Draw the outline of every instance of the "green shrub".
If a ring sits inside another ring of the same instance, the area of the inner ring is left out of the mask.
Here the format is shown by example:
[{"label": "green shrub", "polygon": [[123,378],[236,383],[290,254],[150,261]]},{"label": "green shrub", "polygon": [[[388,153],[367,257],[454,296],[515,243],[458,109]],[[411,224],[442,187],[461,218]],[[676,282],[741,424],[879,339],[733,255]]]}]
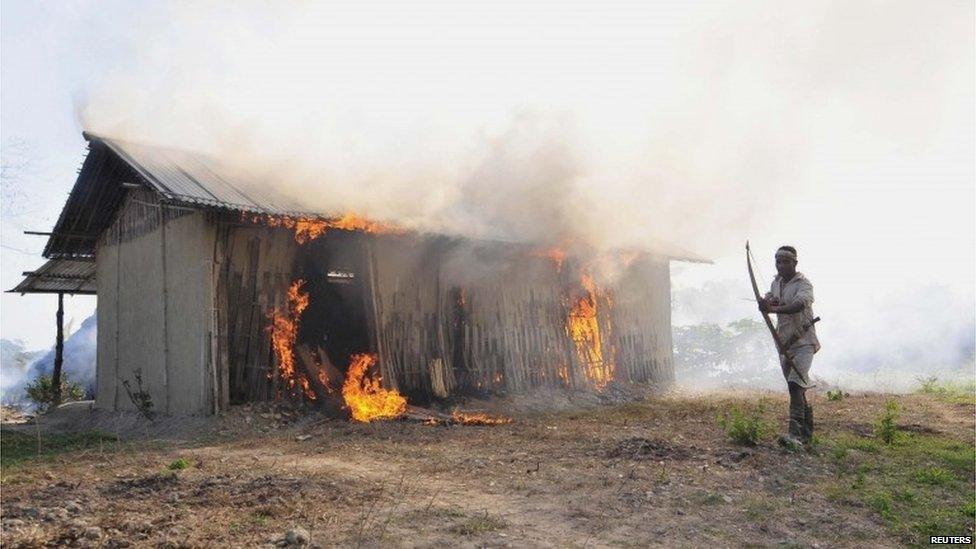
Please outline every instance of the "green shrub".
[{"label": "green shrub", "polygon": [[181,457],[181,458],[175,460],[168,465],[168,469],[174,471],[187,469],[189,467],[189,463],[187,459]]},{"label": "green shrub", "polygon": [[937,467],[921,468],[915,474],[915,479],[918,483],[930,485],[945,485],[951,483],[954,478],[951,472],[945,469]]},{"label": "green shrub", "polygon": [[947,401],[965,403],[973,402],[976,397],[976,383],[971,380],[967,381],[940,381],[937,376],[930,376],[928,377],[917,377],[919,385],[915,392],[921,394],[931,395]]},{"label": "green shrub", "polygon": [[61,389],[61,395],[60,402],[55,402],[54,383],[51,375],[42,374],[26,386],[25,389],[28,399],[32,401],[42,413],[56,406],[61,403],[85,399],[86,393],[80,384],[70,381],[66,373],[62,372],[60,381]]},{"label": "green shrub", "polygon": [[898,404],[893,400],[888,400],[885,404],[885,410],[876,422],[874,427],[875,435],[881,439],[885,444],[892,444],[898,437],[899,432],[895,422],[898,416]]},{"label": "green shrub", "polygon": [[885,494],[877,494],[871,499],[870,504],[883,518],[888,519],[892,517],[892,510],[891,499]]},{"label": "green shrub", "polygon": [[770,428],[762,419],[762,415],[765,409],[764,405],[760,403],[751,413],[747,413],[738,407],[734,407],[727,413],[719,419],[719,423],[731,440],[738,444],[754,446],[769,432]]},{"label": "green shrub", "polygon": [[842,391],[843,390],[837,389],[839,390],[827,390],[826,395],[828,401],[841,401],[846,397],[850,395]]},{"label": "green shrub", "polygon": [[937,376],[930,376],[928,377],[920,377],[916,378],[919,382],[919,386],[916,391],[917,392],[923,394],[937,394],[942,391],[943,387],[941,387]]}]

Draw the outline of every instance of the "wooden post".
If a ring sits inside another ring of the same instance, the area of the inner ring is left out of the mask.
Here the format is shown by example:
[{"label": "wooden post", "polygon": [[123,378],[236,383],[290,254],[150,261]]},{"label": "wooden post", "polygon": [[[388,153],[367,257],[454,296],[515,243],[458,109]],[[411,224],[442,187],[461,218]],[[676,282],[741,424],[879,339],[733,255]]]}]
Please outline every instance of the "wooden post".
[{"label": "wooden post", "polygon": [[56,315],[56,340],[54,366],[52,377],[52,383],[54,403],[52,407],[57,407],[60,403],[62,398],[61,389],[61,378],[63,362],[63,296],[63,292],[58,292],[58,307]]},{"label": "wooden post", "polygon": [[168,323],[167,261],[166,238],[166,205],[161,203],[158,206],[158,212],[160,223],[161,265],[162,291],[162,317],[163,369],[163,379],[165,402],[165,412],[170,413],[171,392],[170,381],[170,365],[168,335]]}]

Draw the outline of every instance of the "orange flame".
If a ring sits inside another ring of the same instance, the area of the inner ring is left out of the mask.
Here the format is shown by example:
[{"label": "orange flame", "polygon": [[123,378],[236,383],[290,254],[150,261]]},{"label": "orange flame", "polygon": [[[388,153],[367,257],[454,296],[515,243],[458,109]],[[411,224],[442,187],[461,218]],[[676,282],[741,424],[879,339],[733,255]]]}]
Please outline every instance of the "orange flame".
[{"label": "orange flame", "polygon": [[[353,354],[341,391],[346,407],[350,410],[352,418],[357,421],[366,422],[382,419],[393,419],[403,416],[406,411],[407,399],[394,389],[383,389],[380,376],[369,376],[368,371],[377,361],[376,355],[368,354]],[[296,369],[294,346],[296,342],[300,317],[309,304],[309,294],[303,290],[305,280],[297,279],[290,286],[287,293],[287,304],[282,308],[277,308],[269,314],[272,346],[277,359],[279,375],[289,389],[298,390],[310,400],[316,400],[316,396],[307,377]],[[497,425],[511,422],[510,418],[494,417],[478,413],[463,413],[455,410],[451,419],[457,423],[471,425]],[[327,391],[332,392],[326,372],[321,368],[317,373],[317,379]]]},{"label": "orange flame", "polygon": [[603,296],[591,276],[584,274],[581,281],[585,294],[573,304],[568,316],[566,329],[569,336],[576,345],[577,354],[585,368],[585,372],[588,378],[598,389],[603,389],[613,379],[614,371],[614,364],[609,360],[605,359],[600,325],[598,317],[598,299]]},{"label": "orange flame", "polygon": [[[404,232],[402,228],[389,224],[369,220],[354,213],[347,213],[338,218],[330,219],[302,216],[297,217],[287,216],[263,215],[252,216],[249,220],[256,224],[264,224],[271,227],[282,227],[294,230],[295,234],[295,240],[300,244],[305,244],[322,236],[331,229],[379,234],[396,234]],[[245,215],[244,219],[248,219]]]},{"label": "orange flame", "polygon": [[395,390],[382,388],[379,376],[371,377],[367,376],[367,371],[376,361],[376,356],[368,354],[356,354],[352,356],[342,389],[342,394],[346,405],[349,409],[354,420],[364,422],[369,422],[379,419],[390,419],[402,416],[406,410],[406,399]]},{"label": "orange flame", "polygon": [[561,272],[563,264],[565,261],[568,254],[564,248],[558,247],[553,247],[548,249],[535,251],[532,255],[549,259],[555,264],[557,272]]},{"label": "orange flame", "polygon": [[630,267],[636,260],[640,258],[642,254],[637,251],[624,251],[619,253],[619,259],[624,267]]},{"label": "orange flame", "polygon": [[455,410],[452,414],[452,420],[457,423],[468,425],[499,425],[511,423],[513,419],[505,417],[497,417],[482,413],[465,413]]},{"label": "orange flame", "polygon": [[302,291],[305,280],[297,279],[290,286],[287,293],[287,305],[282,309],[277,308],[269,314],[272,347],[277,359],[279,375],[289,389],[294,389],[297,385],[305,395],[314,401],[315,395],[310,386],[309,380],[303,375],[296,371],[295,364],[294,347],[298,332],[299,319],[301,314],[307,307],[309,303],[309,293]]}]

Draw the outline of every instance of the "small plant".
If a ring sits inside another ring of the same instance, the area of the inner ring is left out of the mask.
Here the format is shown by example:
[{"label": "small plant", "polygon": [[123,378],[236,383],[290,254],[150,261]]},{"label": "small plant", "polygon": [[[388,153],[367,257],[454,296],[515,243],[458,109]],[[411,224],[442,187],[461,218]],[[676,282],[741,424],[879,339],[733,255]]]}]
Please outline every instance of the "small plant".
[{"label": "small plant", "polygon": [[898,404],[893,400],[888,400],[885,404],[885,410],[876,422],[874,429],[875,435],[881,439],[885,444],[892,444],[898,438],[899,432],[895,422],[898,416]]},{"label": "small plant", "polygon": [[450,529],[453,533],[464,536],[472,536],[503,529],[509,526],[504,520],[489,516],[486,510],[483,516],[472,518],[454,526]]},{"label": "small plant", "polygon": [[970,502],[970,503],[963,505],[960,510],[963,515],[972,518],[976,518],[976,502]]},{"label": "small plant", "polygon": [[872,440],[855,439],[848,442],[849,448],[868,453],[876,454],[881,451],[880,445],[876,442]]},{"label": "small plant", "polygon": [[923,394],[939,394],[944,391],[944,387],[940,385],[938,377],[934,376],[922,377],[921,376],[916,378],[919,382],[919,386],[916,392]]},{"label": "small plant", "polygon": [[750,414],[735,406],[726,414],[719,419],[719,424],[730,438],[735,443],[754,447],[769,431],[769,426],[762,420],[762,415],[765,410],[764,404],[760,403]]},{"label": "small plant", "polygon": [[670,483],[670,477],[668,471],[666,467],[666,462],[661,460],[661,467],[657,477],[658,483],[662,484],[666,484]]},{"label": "small plant", "polygon": [[151,396],[147,390],[143,388],[141,373],[141,369],[137,369],[132,372],[136,383],[136,391],[132,390],[129,380],[123,380],[122,383],[130,400],[139,412],[147,419],[151,421],[156,417],[156,413],[153,409],[153,404]]},{"label": "small plant", "polygon": [[187,459],[181,457],[181,458],[175,460],[168,465],[167,469],[174,471],[184,470],[189,467],[189,463]]},{"label": "small plant", "polygon": [[892,511],[891,498],[884,494],[877,494],[871,500],[871,506],[884,518],[889,520],[892,516]]},{"label": "small plant", "polygon": [[906,488],[901,490],[897,490],[893,495],[895,500],[903,502],[912,502],[916,500],[917,496],[915,492]]},{"label": "small plant", "polygon": [[806,445],[806,449],[809,453],[818,454],[824,445],[824,441],[820,437],[816,435],[812,435]]},{"label": "small plant", "polygon": [[791,437],[785,436],[780,436],[778,440],[779,445],[787,451],[791,453],[797,453],[803,449],[803,444],[799,441]]},{"label": "small plant", "polygon": [[840,401],[849,396],[849,394],[839,389],[837,390],[827,390],[826,395],[828,401]]},{"label": "small plant", "polygon": [[854,480],[851,485],[851,488],[857,490],[864,488],[867,480],[867,474],[872,471],[872,466],[863,462],[862,464],[857,467]]},{"label": "small plant", "polygon": [[931,485],[945,485],[951,483],[954,478],[951,472],[945,469],[937,467],[921,468],[915,474],[915,479],[917,483]]},{"label": "small plant", "polygon": [[60,396],[60,402],[55,401],[54,383],[51,375],[42,374],[24,388],[28,397],[38,408],[40,412],[44,412],[49,410],[61,403],[82,400],[86,395],[84,388],[79,384],[69,380],[67,375],[62,371],[60,382],[61,387]]}]

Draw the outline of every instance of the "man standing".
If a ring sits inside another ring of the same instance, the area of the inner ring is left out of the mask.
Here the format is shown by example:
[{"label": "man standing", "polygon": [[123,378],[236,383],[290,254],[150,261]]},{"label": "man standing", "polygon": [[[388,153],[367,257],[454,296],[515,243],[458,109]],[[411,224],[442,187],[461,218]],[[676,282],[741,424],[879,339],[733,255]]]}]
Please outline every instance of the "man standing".
[{"label": "man standing", "polygon": [[[776,330],[788,356],[780,356],[781,366],[789,388],[790,400],[789,438],[791,442],[808,442],[813,434],[813,418],[812,407],[808,404],[805,393],[811,385],[809,376],[813,355],[821,348],[816,333],[812,305],[814,298],[812,283],[802,274],[796,271],[797,262],[797,250],[791,246],[782,246],[776,252],[775,263],[778,274],[772,283],[770,292],[760,301],[759,308],[763,313],[775,313],[777,317]],[[792,359],[793,368],[788,364]]]}]

